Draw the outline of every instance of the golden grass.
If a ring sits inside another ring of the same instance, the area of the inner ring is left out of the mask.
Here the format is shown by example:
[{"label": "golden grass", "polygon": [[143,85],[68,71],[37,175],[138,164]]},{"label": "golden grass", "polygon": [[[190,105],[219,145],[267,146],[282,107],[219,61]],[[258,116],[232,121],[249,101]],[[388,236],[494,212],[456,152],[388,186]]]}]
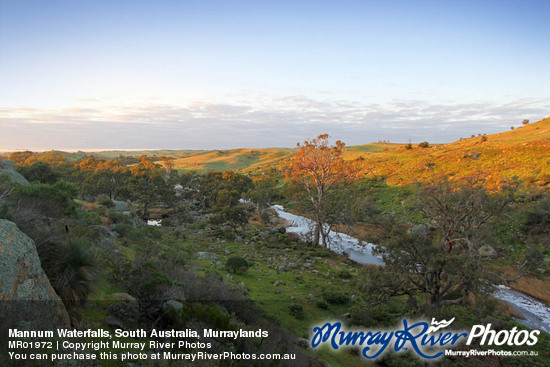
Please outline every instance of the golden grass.
[{"label": "golden grass", "polygon": [[[347,160],[361,159],[363,172],[366,177],[385,177],[389,185],[402,185],[417,182],[427,183],[444,175],[457,180],[469,177],[485,179],[488,187],[497,188],[505,181],[515,177],[530,184],[546,187],[550,184],[550,117],[537,122],[532,123],[513,130],[486,136],[486,140],[480,136],[464,139],[448,144],[433,145],[429,148],[420,148],[415,144],[412,149],[406,149],[406,144],[380,143],[352,146],[345,150],[343,157]],[[175,155],[175,168],[182,170],[235,170],[243,172],[260,172],[277,168],[284,168],[295,153],[296,149],[276,148],[267,149],[244,149],[186,152]]]},{"label": "golden grass", "polygon": [[[488,187],[497,188],[505,181],[515,177],[523,181],[543,187],[550,185],[550,117],[538,122],[510,131],[486,136],[486,142],[479,136],[462,140],[452,143],[423,148],[414,147],[408,150],[403,147],[377,153],[364,153],[360,155],[363,160],[362,166],[366,176],[386,177],[389,185],[400,185],[418,182],[429,182],[437,179],[442,176],[448,176],[456,180],[468,177],[485,179]],[[344,155],[344,159],[356,159],[358,151]]]},{"label": "golden grass", "polygon": [[[524,293],[550,304],[550,279],[547,277],[540,279],[530,276],[525,276],[514,282],[510,284],[510,288]],[[511,278],[515,277],[516,272],[512,269],[500,269],[503,273],[503,277],[507,278]]]}]

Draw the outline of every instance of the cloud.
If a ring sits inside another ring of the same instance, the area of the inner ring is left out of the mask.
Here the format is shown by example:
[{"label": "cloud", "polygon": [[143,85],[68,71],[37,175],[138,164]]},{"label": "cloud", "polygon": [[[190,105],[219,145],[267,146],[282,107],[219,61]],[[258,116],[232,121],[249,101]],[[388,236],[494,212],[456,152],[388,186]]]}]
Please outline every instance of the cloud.
[{"label": "cloud", "polygon": [[0,108],[0,149],[148,149],[163,148],[222,149],[244,147],[293,147],[297,142],[325,133],[350,145],[382,140],[397,142],[417,141],[446,142],[480,133],[493,133],[509,129],[511,125],[519,125],[523,119],[537,120],[547,116],[550,109],[550,103],[545,100],[519,100],[500,104],[492,103],[459,103],[436,104],[421,100],[395,100],[385,104],[367,104],[338,100],[316,100],[300,94],[278,98],[264,99],[262,103],[218,104],[196,101],[183,106],[152,104],[132,107],[128,106],[77,107],[60,110],[48,110],[25,107],[17,108]]}]

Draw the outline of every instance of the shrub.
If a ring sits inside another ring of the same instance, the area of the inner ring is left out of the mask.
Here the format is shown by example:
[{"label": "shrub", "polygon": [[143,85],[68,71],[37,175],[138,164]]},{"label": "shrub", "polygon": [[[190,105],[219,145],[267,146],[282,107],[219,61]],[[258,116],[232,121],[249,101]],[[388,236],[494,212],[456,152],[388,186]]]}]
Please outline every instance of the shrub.
[{"label": "shrub", "polygon": [[17,171],[23,175],[29,182],[38,182],[46,184],[53,184],[58,181],[61,177],[58,171],[49,164],[41,161],[38,161],[30,165],[20,166],[17,167]]},{"label": "shrub", "polygon": [[345,304],[349,302],[349,297],[345,294],[334,291],[325,291],[327,292],[323,292],[323,299],[327,302],[331,304],[337,304],[335,305],[341,304]]},{"label": "shrub", "polygon": [[325,309],[324,310],[328,309],[328,304],[325,302],[320,300],[316,302],[316,306],[321,309]]},{"label": "shrub", "polygon": [[480,142],[486,142],[488,140],[487,136],[483,135],[480,137]]},{"label": "shrub", "polygon": [[97,197],[96,202],[99,205],[106,206],[104,207],[110,208],[114,206],[114,204],[112,200],[106,195],[104,194],[102,194]]},{"label": "shrub", "polygon": [[126,222],[130,221],[129,220],[127,216],[115,210],[111,209],[108,214],[108,217],[112,222],[116,224]]},{"label": "shrub", "polygon": [[324,258],[331,258],[336,256],[334,252],[327,250],[323,250],[323,249],[319,247],[316,252],[316,256]]},{"label": "shrub", "polygon": [[188,226],[190,229],[199,230],[204,229],[207,227],[208,223],[207,221],[198,221],[193,223],[192,223]]},{"label": "shrub", "polygon": [[544,225],[550,223],[550,194],[536,202],[536,203],[526,210],[525,225],[529,226]]},{"label": "shrub", "polygon": [[338,272],[338,277],[344,279],[351,279],[352,277],[352,275],[350,271],[346,269],[343,269]]},{"label": "shrub", "polygon": [[174,283],[162,270],[162,264],[157,260],[144,254],[140,254],[134,261],[130,270],[126,273],[124,283],[126,288],[139,298],[145,300],[156,300],[161,299],[161,295]]},{"label": "shrub", "polygon": [[134,227],[128,224],[123,223],[119,223],[114,226],[113,231],[117,232],[121,237],[128,237],[134,229]]},{"label": "shrub", "polygon": [[268,212],[267,211],[263,211],[260,215],[260,217],[263,223],[266,224],[270,223],[270,216]]},{"label": "shrub", "polygon": [[174,221],[170,218],[163,218],[161,223],[163,227],[173,227],[174,225]]},{"label": "shrub", "polygon": [[288,307],[290,311],[290,314],[297,318],[298,319],[303,319],[304,317],[303,308],[301,305],[295,304],[289,304]]},{"label": "shrub", "polygon": [[234,273],[243,273],[247,271],[249,267],[249,265],[247,261],[243,258],[239,256],[232,256],[227,260],[225,265],[227,270]]},{"label": "shrub", "polygon": [[390,309],[388,305],[383,304],[376,307],[367,307],[364,305],[360,305],[354,306],[350,308],[350,312],[351,324],[355,325],[370,326],[381,325],[388,326],[394,322],[393,314]]},{"label": "shrub", "polygon": [[73,184],[62,180],[51,185],[39,183],[34,183],[30,185],[19,185],[14,188],[14,195],[16,200],[18,200],[18,209],[24,208],[54,219],[58,219],[64,216],[70,216],[75,214],[77,206],[74,201],[78,193],[78,188]]},{"label": "shrub", "polygon": [[46,245],[48,248],[42,260],[43,267],[50,280],[53,287],[64,303],[67,307],[83,305],[92,291],[95,281],[97,270],[96,261],[89,242],[84,240],[75,240],[70,243],[60,242],[50,242]]},{"label": "shrub", "polygon": [[405,149],[409,150],[412,149],[413,149],[413,147],[411,143],[408,143],[405,147]]},{"label": "shrub", "polygon": [[175,325],[179,328],[185,328],[190,320],[196,320],[202,322],[211,327],[221,330],[232,330],[236,329],[232,322],[233,315],[222,309],[218,304],[204,301],[196,304],[184,303],[184,307],[183,312],[179,314],[177,318],[174,319]]},{"label": "shrub", "polygon": [[418,146],[420,148],[428,148],[430,147],[428,142],[426,141],[419,143]]}]

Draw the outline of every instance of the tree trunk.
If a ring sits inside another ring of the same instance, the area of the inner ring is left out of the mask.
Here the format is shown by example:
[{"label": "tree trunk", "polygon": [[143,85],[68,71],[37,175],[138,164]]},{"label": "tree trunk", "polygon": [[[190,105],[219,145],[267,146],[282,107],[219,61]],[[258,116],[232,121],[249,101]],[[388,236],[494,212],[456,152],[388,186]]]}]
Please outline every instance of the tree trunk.
[{"label": "tree trunk", "polygon": [[143,209],[143,213],[142,217],[146,220],[149,219],[149,214],[148,207],[149,203],[146,201],[144,204]]},{"label": "tree trunk", "polygon": [[324,229],[322,226],[323,230],[320,231],[321,235],[321,238],[323,246],[324,249],[328,249],[328,242],[327,233],[325,233]]},{"label": "tree trunk", "polygon": [[320,233],[320,227],[318,222],[317,222],[314,229],[314,237],[311,245],[315,247],[319,245]]}]

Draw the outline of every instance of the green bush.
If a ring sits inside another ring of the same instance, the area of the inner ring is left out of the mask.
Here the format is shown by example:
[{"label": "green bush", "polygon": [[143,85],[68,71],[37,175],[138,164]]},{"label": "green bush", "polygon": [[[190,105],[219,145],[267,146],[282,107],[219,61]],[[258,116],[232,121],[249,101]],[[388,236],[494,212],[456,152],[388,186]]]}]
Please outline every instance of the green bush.
[{"label": "green bush", "polygon": [[127,216],[115,210],[111,209],[108,214],[108,217],[114,224],[127,222],[129,221]]},{"label": "green bush", "polygon": [[124,282],[126,288],[140,299],[149,299],[151,300],[158,299],[166,289],[173,285],[173,281],[163,272],[162,265],[158,260],[143,255],[139,258],[135,259],[131,269],[126,275],[126,278]]},{"label": "green bush", "polygon": [[426,141],[419,143],[418,146],[420,148],[428,148],[430,147],[428,142]]},{"label": "green bush", "polygon": [[231,241],[235,240],[237,236],[236,235],[234,232],[223,228],[219,228],[212,231],[212,234],[218,238],[224,239],[230,241]]},{"label": "green bush", "polygon": [[295,304],[289,304],[288,307],[291,315],[292,315],[298,319],[303,319],[304,317],[303,307],[301,305]]},{"label": "green bush", "polygon": [[43,267],[53,287],[64,303],[67,307],[83,305],[92,291],[95,283],[97,271],[97,266],[95,257],[92,251],[90,242],[81,239],[75,240],[70,243],[62,242],[50,242],[46,244],[48,248],[45,255],[41,258]]},{"label": "green bush", "polygon": [[352,275],[350,271],[346,269],[343,269],[338,272],[338,277],[344,279],[351,279],[352,277]]},{"label": "green bush", "polygon": [[333,252],[328,250],[325,250],[319,247],[320,248],[316,249],[316,256],[324,258],[332,258],[336,256],[337,255]]},{"label": "green bush", "polygon": [[227,270],[234,273],[243,273],[247,271],[249,267],[249,263],[243,258],[239,256],[232,256],[227,260],[225,265]]},{"label": "green bush", "polygon": [[234,330],[235,328],[232,321],[234,315],[221,308],[218,304],[205,301],[193,304],[189,302],[184,302],[184,307],[183,312],[173,318],[175,328],[176,327],[182,329],[186,328],[190,320],[194,320],[199,321],[213,328],[220,330]]},{"label": "green bush", "polygon": [[127,237],[131,234],[134,229],[134,227],[128,224],[123,223],[119,223],[114,226],[113,231],[117,232],[121,237]]},{"label": "green bush", "polygon": [[102,194],[98,196],[96,200],[96,204],[104,206],[108,208],[112,208],[114,205],[113,201],[106,195],[104,194]]},{"label": "green bush", "polygon": [[263,211],[260,216],[261,219],[264,224],[269,224],[270,222],[270,216],[268,212],[267,211]]},{"label": "green bush", "polygon": [[541,199],[534,204],[526,210],[525,223],[526,226],[547,225],[550,221],[550,195],[547,195]]},{"label": "green bush", "polygon": [[388,306],[383,304],[376,307],[365,307],[365,305],[359,305],[351,307],[350,312],[351,323],[354,325],[359,325],[363,326],[368,327],[379,325],[389,326],[395,321],[393,314]]},{"label": "green bush", "polygon": [[323,292],[323,299],[328,303],[337,305],[340,304],[347,304],[350,300],[350,298],[346,295],[345,294],[334,291],[327,291]]},{"label": "green bush", "polygon": [[188,227],[191,229],[198,230],[205,229],[208,224],[208,222],[206,221],[196,221],[198,222],[190,223]]},{"label": "green bush", "polygon": [[57,182],[61,177],[61,176],[57,169],[53,167],[49,164],[41,161],[38,161],[30,165],[23,165],[17,166],[16,170],[26,178],[30,182],[38,182],[46,184],[53,184]]},{"label": "green bush", "polygon": [[324,310],[328,309],[328,304],[326,302],[322,301],[317,301],[316,304],[317,307],[321,309],[325,309]]}]

